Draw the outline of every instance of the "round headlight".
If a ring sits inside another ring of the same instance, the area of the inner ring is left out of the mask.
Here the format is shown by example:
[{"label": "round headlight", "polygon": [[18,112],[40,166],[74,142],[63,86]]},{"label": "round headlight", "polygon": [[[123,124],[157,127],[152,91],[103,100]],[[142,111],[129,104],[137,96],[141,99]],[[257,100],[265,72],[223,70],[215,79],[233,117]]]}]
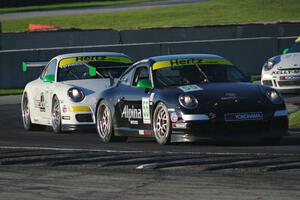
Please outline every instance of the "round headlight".
[{"label": "round headlight", "polygon": [[270,90],[266,92],[266,95],[270,101],[276,104],[281,104],[283,101],[283,99],[280,93],[275,90]]},{"label": "round headlight", "polygon": [[197,107],[198,106],[198,102],[196,98],[191,95],[184,94],[179,96],[179,101],[180,105],[188,109],[193,109]]},{"label": "round headlight", "polygon": [[82,101],[85,97],[84,93],[78,88],[70,88],[68,91],[68,95],[71,99],[73,102],[78,102]]},{"label": "round headlight", "polygon": [[271,70],[274,66],[275,65],[275,61],[271,59],[269,59],[264,65],[265,72],[266,71]]}]

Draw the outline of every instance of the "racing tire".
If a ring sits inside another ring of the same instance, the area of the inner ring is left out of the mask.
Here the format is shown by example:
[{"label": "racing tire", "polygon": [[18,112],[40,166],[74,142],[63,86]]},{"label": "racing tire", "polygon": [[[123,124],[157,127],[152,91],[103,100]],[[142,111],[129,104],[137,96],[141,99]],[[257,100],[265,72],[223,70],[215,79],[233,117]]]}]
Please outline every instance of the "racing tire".
[{"label": "racing tire", "polygon": [[96,116],[97,116],[96,121],[97,119],[96,123],[97,131],[101,140],[103,143],[116,142],[125,142],[127,139],[127,137],[120,137],[122,136],[116,137],[114,134],[114,130],[112,120],[112,114],[111,110],[108,105],[108,103],[104,100],[98,105]]},{"label": "racing tire", "polygon": [[34,124],[31,122],[31,118],[30,114],[29,103],[27,93],[25,92],[22,99],[21,107],[23,123],[24,129],[28,131],[38,131],[46,129],[44,128],[46,127],[42,125]]},{"label": "racing tire", "polygon": [[154,112],[153,119],[153,129],[155,138],[157,142],[158,143],[162,145],[170,144],[171,138],[171,127],[170,118],[167,107],[166,106],[164,103],[160,102],[156,107]]},{"label": "racing tire", "polygon": [[61,112],[59,98],[58,100],[57,96],[54,96],[53,100],[52,101],[51,118],[52,128],[55,133],[59,133],[63,132],[61,130]]}]

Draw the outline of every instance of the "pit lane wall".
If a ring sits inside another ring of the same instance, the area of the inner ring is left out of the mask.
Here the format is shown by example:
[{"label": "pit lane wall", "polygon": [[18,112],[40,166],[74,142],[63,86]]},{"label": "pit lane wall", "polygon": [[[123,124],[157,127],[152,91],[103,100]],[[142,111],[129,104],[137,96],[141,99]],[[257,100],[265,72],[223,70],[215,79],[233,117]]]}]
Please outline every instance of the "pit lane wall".
[{"label": "pit lane wall", "polygon": [[90,46],[74,47],[34,49],[0,51],[0,88],[23,88],[25,84],[39,76],[41,69],[29,69],[26,73],[22,72],[21,65],[22,61],[44,61],[49,60],[53,57],[60,54],[78,52],[101,51],[105,51],[122,52],[129,55],[136,61],[147,57],[167,54],[188,53],[209,53],[221,55],[229,59],[243,71],[247,74],[260,74],[261,68],[266,59],[281,53],[283,49],[290,46],[294,41],[296,37],[286,37],[282,38],[268,37],[264,37],[260,38],[229,39],[221,40],[208,40],[194,41],[172,42],[143,43],[139,44],[104,45]]}]

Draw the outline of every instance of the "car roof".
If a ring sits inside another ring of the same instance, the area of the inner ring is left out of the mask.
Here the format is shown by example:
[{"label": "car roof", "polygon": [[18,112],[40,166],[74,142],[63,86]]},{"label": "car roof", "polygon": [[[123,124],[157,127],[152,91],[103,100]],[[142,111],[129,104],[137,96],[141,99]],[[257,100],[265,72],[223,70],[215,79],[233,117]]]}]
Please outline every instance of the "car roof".
[{"label": "car roof", "polygon": [[209,59],[211,58],[213,59],[218,58],[223,59],[223,57],[217,55],[211,54],[177,54],[173,55],[169,55],[159,56],[151,57],[148,59],[154,62],[169,60],[174,59],[181,59],[198,58],[205,58]]},{"label": "car roof", "polygon": [[81,56],[120,56],[127,57],[131,59],[128,55],[122,53],[112,52],[82,52],[78,53],[74,53],[66,54],[59,55],[53,58],[53,59],[57,59],[60,60],[66,58]]}]

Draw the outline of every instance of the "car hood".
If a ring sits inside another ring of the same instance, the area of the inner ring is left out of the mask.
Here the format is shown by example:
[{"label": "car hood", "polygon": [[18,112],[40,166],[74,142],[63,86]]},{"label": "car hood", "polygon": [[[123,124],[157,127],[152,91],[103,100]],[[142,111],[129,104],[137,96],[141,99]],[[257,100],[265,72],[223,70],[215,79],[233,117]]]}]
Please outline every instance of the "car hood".
[{"label": "car hood", "polygon": [[287,54],[281,55],[280,58],[280,62],[277,63],[277,68],[280,69],[298,69],[296,68],[300,69],[300,53],[289,53]]},{"label": "car hood", "polygon": [[206,102],[212,100],[219,100],[240,99],[261,99],[262,95],[262,92],[258,85],[251,83],[242,83],[238,82],[240,83],[211,83],[201,84],[197,85],[200,89],[196,91],[189,92],[185,92],[179,87],[176,89],[183,92],[181,93],[189,93],[196,97],[197,98],[199,102]]},{"label": "car hood", "polygon": [[77,80],[65,81],[62,83],[71,87],[76,87],[80,88],[86,92],[87,93],[98,93],[107,88],[110,87],[110,79],[87,79],[83,80]]}]

